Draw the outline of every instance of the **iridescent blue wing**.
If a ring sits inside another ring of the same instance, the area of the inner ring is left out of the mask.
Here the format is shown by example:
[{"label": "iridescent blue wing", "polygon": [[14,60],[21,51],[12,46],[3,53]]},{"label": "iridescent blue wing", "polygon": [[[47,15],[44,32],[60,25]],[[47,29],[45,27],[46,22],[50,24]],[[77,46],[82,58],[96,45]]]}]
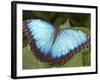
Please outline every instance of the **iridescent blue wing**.
[{"label": "iridescent blue wing", "polygon": [[56,58],[60,58],[61,56],[65,56],[65,55],[70,53],[70,51],[75,50],[73,49],[77,48],[83,44],[87,41],[88,41],[87,35],[84,33],[80,31],[76,30],[68,29],[63,30],[59,31],[59,32],[55,41],[52,48],[51,52],[53,57]]},{"label": "iridescent blue wing", "polygon": [[32,35],[34,40],[35,40],[36,45],[38,49],[40,49],[41,52],[45,54],[47,54],[51,49],[53,43],[53,39],[54,27],[49,23],[45,21],[37,19],[33,19],[29,21],[31,22],[28,23],[28,27],[31,32]]}]

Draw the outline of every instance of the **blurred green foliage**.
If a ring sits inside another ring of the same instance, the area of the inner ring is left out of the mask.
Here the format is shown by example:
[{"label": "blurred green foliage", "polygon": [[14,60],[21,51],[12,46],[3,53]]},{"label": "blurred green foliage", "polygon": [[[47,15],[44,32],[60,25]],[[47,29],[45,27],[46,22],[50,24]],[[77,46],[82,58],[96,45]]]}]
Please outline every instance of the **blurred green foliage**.
[{"label": "blurred green foliage", "polygon": [[[42,19],[47,21],[54,25],[55,28],[57,28],[61,25],[64,24],[64,27],[69,28],[69,26],[66,26],[70,24],[70,28],[80,30],[84,32],[89,35],[90,35],[90,28],[91,24],[90,26],[91,15],[90,14],[74,13],[67,13],[55,12],[51,12],[35,11],[23,11],[23,22],[24,20],[33,19]],[[88,66],[92,65],[89,63],[91,63],[90,54],[90,49],[84,49],[82,50],[78,53],[70,60],[66,63],[60,66],[53,66],[51,65],[47,62],[42,62],[37,59],[36,58],[31,51],[26,37],[23,37],[23,59],[22,57],[23,61],[23,69],[28,69],[43,68],[58,67],[77,67],[84,66]],[[69,24],[65,22],[69,19]]]}]

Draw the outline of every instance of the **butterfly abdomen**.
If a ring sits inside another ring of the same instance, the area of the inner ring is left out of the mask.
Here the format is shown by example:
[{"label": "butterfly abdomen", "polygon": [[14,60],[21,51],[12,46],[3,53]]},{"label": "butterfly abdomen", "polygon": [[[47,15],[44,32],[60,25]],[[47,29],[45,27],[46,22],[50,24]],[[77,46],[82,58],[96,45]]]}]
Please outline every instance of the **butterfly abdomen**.
[{"label": "butterfly abdomen", "polygon": [[[46,61],[49,62],[50,64],[63,64],[70,60],[75,54],[78,53],[81,49],[88,48],[90,47],[90,36],[88,36],[87,35],[85,36],[85,35],[82,35],[84,39],[82,39],[83,41],[81,41],[81,39],[80,40],[75,38],[75,37],[73,38],[73,34],[68,32],[68,31],[70,31],[70,30],[67,31],[67,30],[66,31],[62,31],[63,33],[62,32],[60,36],[63,34],[63,35],[66,35],[65,37],[62,36],[62,38],[60,40],[59,37],[58,37],[59,35],[58,34],[60,34],[60,32],[56,33],[56,34],[54,33],[54,28],[51,27],[51,25],[48,25],[48,23],[47,22],[45,23],[44,21],[42,23],[41,20],[33,20],[33,21],[32,20],[26,20],[26,21],[23,21],[23,35],[25,35],[27,38],[30,45],[30,48],[31,48],[32,52],[36,56],[37,59],[39,59],[40,61]],[[66,37],[67,35],[69,36],[69,35],[72,36],[70,38],[72,38],[73,40],[69,39]],[[67,43],[66,42],[69,41],[69,43],[68,44],[71,44],[71,42],[73,42],[72,45],[67,45]],[[76,40],[79,40],[81,42],[77,43],[78,41],[76,41]],[[76,39],[75,41],[76,41],[76,43],[73,41],[74,39]],[[63,42],[63,44],[59,44],[60,42]],[[41,22],[37,24],[37,22]],[[80,37],[77,37],[77,38],[80,38]],[[64,39],[64,41],[61,40]],[[64,41],[67,41],[64,43]],[[77,46],[75,44],[77,43]],[[46,26],[48,26],[47,28]],[[73,30],[71,30],[72,32]],[[46,36],[45,34],[47,34]],[[51,36],[49,36],[50,34]],[[59,41],[59,43],[57,41]],[[61,45],[60,47],[59,45]],[[55,37],[56,37],[56,40]],[[32,22],[34,22],[32,23]],[[46,24],[44,25],[44,24]],[[31,25],[33,25],[31,26]],[[37,29],[35,30],[35,29]],[[46,31],[46,30],[48,30]],[[38,32],[38,31],[40,31]],[[39,32],[41,32],[39,33]],[[40,33],[42,33],[40,34]],[[45,37],[47,37],[45,38]],[[44,38],[42,39],[42,38]],[[46,38],[48,38],[46,39]],[[70,42],[70,41],[72,41]],[[57,45],[55,46],[55,45]],[[31,24],[30,24],[31,23]],[[46,25],[46,26],[45,26]],[[49,29],[49,30],[48,29]],[[82,33],[83,34],[83,33]],[[43,35],[42,35],[43,34]],[[75,35],[74,35],[75,36]],[[57,38],[58,38],[58,39]],[[58,46],[57,46],[58,45]]]}]

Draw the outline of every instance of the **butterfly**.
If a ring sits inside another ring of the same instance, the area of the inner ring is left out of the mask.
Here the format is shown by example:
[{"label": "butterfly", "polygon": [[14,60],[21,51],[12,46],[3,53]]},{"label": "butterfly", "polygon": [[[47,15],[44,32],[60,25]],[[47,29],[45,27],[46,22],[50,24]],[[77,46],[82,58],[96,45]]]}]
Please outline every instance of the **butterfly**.
[{"label": "butterfly", "polygon": [[41,61],[47,61],[52,64],[63,64],[67,62],[69,60],[77,53],[83,48],[89,48],[90,46],[90,36],[79,30],[71,29],[67,28],[69,29],[59,29],[59,30],[55,28],[52,24],[44,20],[38,19],[28,19],[30,20],[25,20],[23,23],[23,31],[26,36],[27,36],[31,49],[33,53],[36,57],[38,59]]}]

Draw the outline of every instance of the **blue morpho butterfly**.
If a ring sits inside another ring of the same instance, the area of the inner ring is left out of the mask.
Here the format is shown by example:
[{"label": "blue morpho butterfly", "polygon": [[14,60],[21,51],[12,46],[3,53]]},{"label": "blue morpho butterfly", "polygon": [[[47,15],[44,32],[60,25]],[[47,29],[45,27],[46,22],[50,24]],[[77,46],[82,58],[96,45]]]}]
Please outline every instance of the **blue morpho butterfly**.
[{"label": "blue morpho butterfly", "polygon": [[36,57],[42,61],[47,61],[53,64],[62,64],[66,62],[76,53],[80,51],[80,49],[84,48],[88,48],[90,45],[90,37],[86,34],[79,30],[69,29],[61,29],[59,30],[55,29],[55,27],[48,22],[40,19],[30,19],[23,22],[23,30],[26,35],[28,38],[31,48],[32,51]]}]

